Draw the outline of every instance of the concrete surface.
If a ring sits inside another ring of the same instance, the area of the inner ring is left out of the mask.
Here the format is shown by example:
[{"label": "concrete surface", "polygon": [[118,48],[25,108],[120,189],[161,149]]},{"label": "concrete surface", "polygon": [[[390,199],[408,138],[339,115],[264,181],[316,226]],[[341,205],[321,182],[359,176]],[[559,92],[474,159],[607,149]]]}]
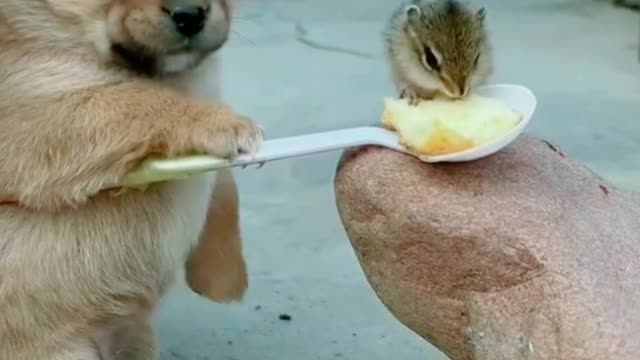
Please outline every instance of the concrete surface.
[{"label": "concrete surface", "polygon": [[[376,360],[380,359],[437,360],[445,358],[393,319],[374,295],[366,281],[341,226],[334,203],[332,179],[339,152],[273,163],[258,171],[250,169],[238,171],[242,197],[245,250],[250,269],[250,290],[244,304],[223,306],[199,299],[179,285],[159,313],[158,319],[164,359],[274,360],[323,359]],[[639,14],[615,8],[596,0],[486,0],[498,64],[495,82],[523,83],[539,96],[539,107],[529,131],[559,145],[566,153],[591,165],[596,170],[630,186],[640,185],[640,132],[640,66],[638,62]],[[225,99],[264,124],[270,138],[367,124],[378,121],[383,97],[394,94],[381,54],[380,30],[396,1],[346,0],[241,0],[233,39],[225,51]],[[291,315],[291,321],[278,320],[281,313]],[[314,44],[335,49],[339,51],[317,48]]]}]

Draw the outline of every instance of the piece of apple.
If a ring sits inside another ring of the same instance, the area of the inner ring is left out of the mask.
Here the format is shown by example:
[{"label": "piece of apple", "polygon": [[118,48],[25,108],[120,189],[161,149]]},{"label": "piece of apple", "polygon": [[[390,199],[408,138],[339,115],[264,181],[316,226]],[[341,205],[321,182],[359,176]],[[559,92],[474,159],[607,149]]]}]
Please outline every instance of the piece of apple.
[{"label": "piece of apple", "polygon": [[518,124],[522,116],[498,100],[474,95],[461,100],[452,100],[440,98],[432,100],[423,100],[418,105],[412,106],[404,99],[385,98],[382,120],[384,126],[398,133],[401,144],[408,149],[422,155],[444,155],[469,150],[498,138],[506,133]]}]

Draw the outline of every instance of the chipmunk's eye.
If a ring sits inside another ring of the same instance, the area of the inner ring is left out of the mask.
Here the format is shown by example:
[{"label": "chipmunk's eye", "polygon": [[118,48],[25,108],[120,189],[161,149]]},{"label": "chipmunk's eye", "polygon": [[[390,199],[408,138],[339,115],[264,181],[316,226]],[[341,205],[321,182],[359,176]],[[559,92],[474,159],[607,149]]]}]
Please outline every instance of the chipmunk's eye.
[{"label": "chipmunk's eye", "polygon": [[433,70],[434,71],[440,71],[440,61],[438,57],[430,47],[426,46],[424,48],[423,62],[425,66]]}]

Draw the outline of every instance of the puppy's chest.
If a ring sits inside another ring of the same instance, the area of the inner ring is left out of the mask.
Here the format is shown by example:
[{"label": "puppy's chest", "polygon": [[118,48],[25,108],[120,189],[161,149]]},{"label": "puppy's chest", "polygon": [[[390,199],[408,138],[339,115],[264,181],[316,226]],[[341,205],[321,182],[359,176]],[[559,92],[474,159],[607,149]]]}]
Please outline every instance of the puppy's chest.
[{"label": "puppy's chest", "polygon": [[169,192],[169,196],[165,198],[161,205],[167,207],[164,212],[164,219],[157,224],[160,231],[157,233],[164,239],[163,243],[166,256],[170,260],[181,262],[193,246],[197,243],[200,232],[205,221],[215,181],[215,174],[204,174],[179,183],[173,184],[170,188],[165,190]]},{"label": "puppy's chest", "polygon": [[[197,243],[207,215],[214,179],[210,173],[178,182],[163,185],[140,193],[123,194],[121,199],[116,203],[107,199],[98,199],[91,210],[82,215],[83,219],[73,220],[69,219],[62,223],[56,220],[54,231],[47,232],[70,235],[86,247],[85,252],[91,254],[92,262],[105,273],[115,274],[124,279],[130,278],[130,274],[136,274],[136,278],[147,279],[148,285],[160,291],[166,290],[166,285],[170,283],[176,269],[182,267],[188,255]],[[87,238],[86,234],[95,234],[94,238]],[[62,237],[55,242],[65,241]],[[60,258],[69,257],[62,253]]]}]

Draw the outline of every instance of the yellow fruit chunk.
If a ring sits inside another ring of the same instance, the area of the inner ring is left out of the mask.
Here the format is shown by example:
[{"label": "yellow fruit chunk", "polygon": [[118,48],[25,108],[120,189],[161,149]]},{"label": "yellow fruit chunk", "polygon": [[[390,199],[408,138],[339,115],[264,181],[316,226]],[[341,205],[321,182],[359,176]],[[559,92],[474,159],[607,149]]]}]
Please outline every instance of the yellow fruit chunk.
[{"label": "yellow fruit chunk", "polygon": [[408,149],[422,155],[444,155],[469,150],[498,138],[505,134],[518,124],[521,119],[520,115],[498,100],[472,95],[462,100],[437,99],[421,101],[417,106],[411,106],[406,99],[385,98],[382,119],[383,125],[399,134],[400,143]]}]

